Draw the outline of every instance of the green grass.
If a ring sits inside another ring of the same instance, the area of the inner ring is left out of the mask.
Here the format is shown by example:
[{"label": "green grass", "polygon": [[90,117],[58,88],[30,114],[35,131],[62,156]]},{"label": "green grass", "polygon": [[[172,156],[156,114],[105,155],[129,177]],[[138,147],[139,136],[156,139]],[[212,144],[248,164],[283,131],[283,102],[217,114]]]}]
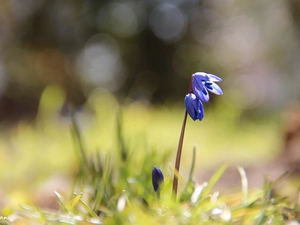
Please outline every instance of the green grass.
[{"label": "green grass", "polygon": [[[120,105],[114,96],[100,89],[91,94],[86,105],[71,118],[63,118],[59,113],[64,100],[64,94],[58,87],[50,86],[43,92],[37,119],[34,123],[22,121],[11,127],[2,127],[0,135],[0,175],[1,185],[0,194],[3,199],[0,203],[2,214],[0,224],[91,224],[95,223],[110,224],[283,224],[290,219],[300,219],[299,208],[297,199],[290,199],[275,191],[274,187],[282,180],[286,179],[285,175],[277,181],[270,181],[266,176],[264,187],[248,190],[247,179],[242,166],[238,166],[242,181],[238,191],[230,194],[215,191],[214,186],[226,171],[228,164],[250,164],[262,158],[270,160],[281,144],[277,123],[272,119],[252,122],[242,119],[241,111],[219,98],[214,106],[207,107],[205,118],[201,123],[188,120],[183,150],[181,170],[179,176],[180,191],[178,199],[174,201],[171,191],[174,161],[184,110],[181,104],[155,107],[139,102]],[[161,198],[157,199],[151,183],[151,171],[155,164],[164,172],[165,178],[164,187],[161,192]],[[219,167],[208,181],[198,179],[198,173],[215,165]],[[52,189],[48,179],[62,177]],[[55,208],[45,208],[43,204],[49,206],[49,201],[54,201]]]}]

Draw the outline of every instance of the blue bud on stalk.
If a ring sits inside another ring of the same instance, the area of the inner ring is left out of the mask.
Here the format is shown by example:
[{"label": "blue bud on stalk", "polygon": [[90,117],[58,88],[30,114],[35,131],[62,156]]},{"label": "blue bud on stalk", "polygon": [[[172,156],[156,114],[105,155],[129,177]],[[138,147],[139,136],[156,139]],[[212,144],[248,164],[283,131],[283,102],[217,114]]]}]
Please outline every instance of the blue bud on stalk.
[{"label": "blue bud on stalk", "polygon": [[162,184],[164,180],[164,177],[162,171],[156,166],[155,165],[152,171],[152,180],[153,188],[155,192],[159,192]]}]

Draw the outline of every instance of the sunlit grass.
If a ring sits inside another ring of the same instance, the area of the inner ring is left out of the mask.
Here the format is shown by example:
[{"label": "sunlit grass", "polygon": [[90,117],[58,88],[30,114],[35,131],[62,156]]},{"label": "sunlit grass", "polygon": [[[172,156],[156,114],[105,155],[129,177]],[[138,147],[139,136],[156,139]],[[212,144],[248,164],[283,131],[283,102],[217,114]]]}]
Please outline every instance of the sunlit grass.
[{"label": "sunlit grass", "polygon": [[[275,224],[282,224],[283,219],[298,218],[298,206],[281,196],[272,196],[273,182],[267,180],[264,188],[249,191],[245,194],[241,187],[238,193],[228,195],[211,191],[215,184],[226,170],[226,166],[223,162],[244,164],[256,162],[261,158],[268,159],[274,156],[274,152],[278,151],[281,141],[278,137],[278,122],[272,120],[242,121],[240,110],[219,100],[206,111],[205,119],[201,122],[194,122],[188,120],[182,159],[183,163],[179,181],[181,188],[180,201],[174,201],[171,192],[174,159],[184,110],[181,104],[157,107],[141,102],[119,104],[114,96],[104,90],[97,90],[91,94],[85,106],[75,111],[74,120],[79,133],[75,132],[71,116],[61,116],[60,112],[64,101],[64,93],[57,87],[53,86],[46,89],[42,96],[38,116],[35,122],[21,121],[11,127],[3,127],[0,136],[0,178],[2,185],[0,191],[5,193],[5,202],[0,205],[5,216],[15,215],[21,213],[20,224],[35,222],[42,224],[46,221],[56,224],[86,224],[97,221],[106,224],[200,224],[231,224],[265,224],[268,220]],[[46,183],[49,178],[60,174],[67,175],[70,185],[64,186],[60,182],[54,188],[59,188],[62,192],[49,188],[48,194],[53,196],[62,208],[58,211],[46,211],[34,203],[43,203],[43,195],[38,201],[33,197],[39,190],[40,184]],[[157,199],[151,185],[151,171],[155,164],[165,173],[165,184],[161,194],[161,200]],[[198,172],[216,165],[219,167],[196,199],[195,192],[206,181],[197,179]],[[87,163],[82,159],[81,150],[86,156]],[[192,160],[196,163],[194,169],[190,171]],[[26,204],[26,209],[18,210],[19,206]],[[196,151],[194,156],[192,151],[195,146]]]}]

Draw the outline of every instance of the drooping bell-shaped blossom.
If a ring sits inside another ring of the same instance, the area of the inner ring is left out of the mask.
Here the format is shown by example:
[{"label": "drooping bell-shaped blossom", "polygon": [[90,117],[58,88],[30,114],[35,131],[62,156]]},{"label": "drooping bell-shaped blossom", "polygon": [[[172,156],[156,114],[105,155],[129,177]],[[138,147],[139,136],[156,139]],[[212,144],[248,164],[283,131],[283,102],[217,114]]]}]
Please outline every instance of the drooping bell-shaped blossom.
[{"label": "drooping bell-shaped blossom", "polygon": [[194,121],[198,119],[199,120],[201,121],[203,119],[204,115],[204,108],[202,102],[198,99],[197,98],[193,93],[190,93],[185,96],[184,103],[187,111],[190,116]]},{"label": "drooping bell-shaped blossom", "polygon": [[197,72],[192,75],[192,88],[193,92],[198,99],[204,102],[208,102],[210,98],[209,95],[208,91],[209,91],[217,95],[222,95],[223,93],[221,88],[220,88],[216,82],[220,82],[223,80],[217,76],[212,74],[208,74],[204,72]]}]

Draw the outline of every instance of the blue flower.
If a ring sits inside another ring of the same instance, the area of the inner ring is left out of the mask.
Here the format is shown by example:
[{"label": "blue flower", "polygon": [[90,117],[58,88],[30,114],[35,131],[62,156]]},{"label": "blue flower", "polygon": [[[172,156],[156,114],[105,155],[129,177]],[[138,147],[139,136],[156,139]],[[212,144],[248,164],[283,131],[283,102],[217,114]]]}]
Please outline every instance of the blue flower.
[{"label": "blue flower", "polygon": [[215,82],[220,82],[223,80],[217,76],[212,74],[208,74],[204,72],[196,72],[196,73],[192,75],[192,86],[193,92],[198,99],[204,102],[208,102],[210,98],[209,99],[209,95],[208,91],[209,91],[217,95],[222,95],[223,93],[221,89]]},{"label": "blue flower", "polygon": [[204,115],[204,108],[202,102],[198,99],[197,98],[194,94],[190,93],[188,94],[187,94],[184,100],[184,103],[187,111],[190,116],[194,121],[198,119],[201,121],[203,119]]},{"label": "blue flower", "polygon": [[160,190],[160,187],[163,181],[164,181],[164,177],[162,171],[156,166],[155,165],[152,171],[152,182],[155,193],[156,192]]}]

